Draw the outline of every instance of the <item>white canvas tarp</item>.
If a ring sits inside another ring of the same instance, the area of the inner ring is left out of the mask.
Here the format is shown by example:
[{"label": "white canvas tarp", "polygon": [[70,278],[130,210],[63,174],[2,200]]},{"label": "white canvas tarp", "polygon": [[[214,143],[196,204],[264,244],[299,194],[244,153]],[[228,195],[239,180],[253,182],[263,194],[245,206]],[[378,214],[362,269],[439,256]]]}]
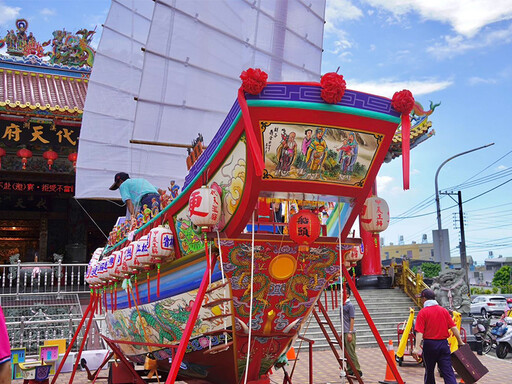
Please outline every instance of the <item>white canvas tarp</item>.
[{"label": "white canvas tarp", "polygon": [[[85,108],[77,167],[77,198],[118,197],[108,189],[116,172],[125,171],[133,177],[145,177],[158,187],[165,188],[171,179],[182,185],[186,173],[186,149],[179,147],[167,147],[131,144],[129,139],[177,144],[190,144],[201,132],[207,145],[214,135],[234,101],[241,82],[238,75],[249,67],[264,69],[269,75],[269,81],[318,81],[320,77],[325,1],[316,0],[305,3],[300,0],[264,0],[254,1],[234,0],[216,1],[194,0],[147,0],[154,8],[149,26],[147,11],[150,7],[138,9],[146,0],[124,2],[114,0],[101,41],[92,74]],[[125,13],[131,11],[131,15],[116,16],[117,12]],[[146,48],[143,57],[139,46]],[[119,20],[126,20],[130,26],[124,24]]]}]

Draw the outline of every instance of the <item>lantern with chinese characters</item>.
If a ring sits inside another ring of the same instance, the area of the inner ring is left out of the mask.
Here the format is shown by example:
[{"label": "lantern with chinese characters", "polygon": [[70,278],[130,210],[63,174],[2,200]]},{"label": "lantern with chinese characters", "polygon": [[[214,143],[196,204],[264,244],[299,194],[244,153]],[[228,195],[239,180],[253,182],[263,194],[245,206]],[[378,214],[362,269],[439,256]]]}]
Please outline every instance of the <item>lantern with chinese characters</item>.
[{"label": "lantern with chinese characters", "polygon": [[201,188],[192,192],[189,199],[189,215],[192,222],[194,225],[202,227],[211,227],[219,222],[221,213],[221,197],[217,189],[206,187],[208,186],[202,186]]},{"label": "lantern with chinese characters", "polygon": [[124,277],[124,275],[121,270],[123,261],[123,254],[122,250],[118,251],[114,251],[112,254],[115,258],[114,262],[114,266],[110,273],[110,277],[118,281],[122,280]]},{"label": "lantern with chinese characters", "polygon": [[54,151],[50,149],[50,150],[47,151],[43,153],[43,158],[47,159],[48,166],[51,171],[52,167],[52,166],[55,160],[58,159],[58,154]]},{"label": "lantern with chinese characters", "polygon": [[99,259],[102,254],[104,250],[104,248],[97,248],[93,253],[92,258],[91,256],[91,261],[96,260],[96,261],[99,260]]},{"label": "lantern with chinese characters", "polygon": [[3,158],[6,154],[6,153],[5,149],[4,149],[0,147],[0,170],[1,168],[1,162],[2,156]]},{"label": "lantern with chinese characters", "polygon": [[137,262],[138,263],[144,267],[145,265],[149,264],[150,256],[149,257],[148,244],[148,236],[146,235],[140,238],[136,243],[134,250],[135,252],[134,256]]},{"label": "lantern with chinese characters", "polygon": [[174,241],[172,232],[170,229],[163,226],[159,226],[150,230],[148,237],[148,251],[150,258],[148,261],[144,261],[143,263],[153,264],[161,262],[164,259],[171,261],[174,260]]},{"label": "lantern with chinese characters", "polygon": [[101,281],[98,277],[97,273],[99,265],[98,261],[97,260],[93,260],[89,266],[87,275],[86,276],[86,281],[89,285],[93,287],[101,285]]},{"label": "lantern with chinese characters", "polygon": [[85,276],[85,280],[88,284],[92,286],[92,270],[94,266],[95,266],[97,261],[95,260],[91,260],[86,270]]},{"label": "lantern with chinese characters", "polygon": [[361,246],[354,246],[344,254],[344,263],[347,268],[355,266],[359,260],[361,260],[363,256],[363,253],[361,249]]},{"label": "lantern with chinese characters", "polygon": [[373,233],[378,233],[387,229],[390,219],[389,208],[387,202],[383,199],[376,196],[372,196],[366,200],[360,215],[360,221],[362,228],[366,231]]},{"label": "lantern with chinese characters", "polygon": [[22,160],[22,169],[25,170],[27,165],[28,159],[32,157],[32,151],[29,150],[25,148],[23,148],[17,151],[17,156],[21,158]]},{"label": "lantern with chinese characters", "polygon": [[136,274],[140,270],[145,267],[137,260],[136,255],[136,250],[138,245],[138,241],[132,241],[126,248],[123,263],[123,271],[127,271],[129,273]]},{"label": "lantern with chinese characters", "polygon": [[104,257],[103,259],[98,262],[98,264],[97,275],[100,280],[107,283],[109,281],[108,272],[108,257]]},{"label": "lantern with chinese characters", "polygon": [[290,219],[289,228],[289,235],[291,239],[299,245],[299,251],[305,252],[309,250],[309,246],[319,237],[321,228],[320,225],[320,221],[317,215],[308,210],[301,210]]},{"label": "lantern with chinese characters", "polygon": [[68,160],[73,163],[74,170],[75,168],[76,170],[77,154],[76,152],[75,152],[72,153],[68,155]]}]

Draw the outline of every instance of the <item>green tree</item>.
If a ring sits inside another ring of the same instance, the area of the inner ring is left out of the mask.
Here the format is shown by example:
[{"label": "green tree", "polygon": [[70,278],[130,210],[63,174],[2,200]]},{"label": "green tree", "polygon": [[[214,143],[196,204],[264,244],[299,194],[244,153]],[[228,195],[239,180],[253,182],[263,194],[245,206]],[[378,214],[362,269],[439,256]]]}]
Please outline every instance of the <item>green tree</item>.
[{"label": "green tree", "polygon": [[493,278],[492,285],[498,287],[503,287],[508,285],[512,283],[511,278],[511,267],[509,266],[503,266],[496,272]]},{"label": "green tree", "polygon": [[441,265],[436,263],[422,263],[421,268],[424,274],[424,277],[429,278],[433,278],[439,276],[439,274],[441,270]]}]

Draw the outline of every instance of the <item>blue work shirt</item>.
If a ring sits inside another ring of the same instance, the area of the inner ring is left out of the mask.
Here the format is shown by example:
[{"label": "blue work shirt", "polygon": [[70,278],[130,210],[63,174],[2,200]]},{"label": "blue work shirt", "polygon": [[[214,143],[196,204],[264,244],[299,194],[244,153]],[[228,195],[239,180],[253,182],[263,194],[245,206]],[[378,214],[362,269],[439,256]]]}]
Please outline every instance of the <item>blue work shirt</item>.
[{"label": "blue work shirt", "polygon": [[130,178],[125,181],[121,184],[119,188],[122,200],[125,202],[130,199],[136,208],[140,203],[142,196],[147,194],[152,193],[158,194],[158,190],[150,183],[146,180],[141,178]]}]

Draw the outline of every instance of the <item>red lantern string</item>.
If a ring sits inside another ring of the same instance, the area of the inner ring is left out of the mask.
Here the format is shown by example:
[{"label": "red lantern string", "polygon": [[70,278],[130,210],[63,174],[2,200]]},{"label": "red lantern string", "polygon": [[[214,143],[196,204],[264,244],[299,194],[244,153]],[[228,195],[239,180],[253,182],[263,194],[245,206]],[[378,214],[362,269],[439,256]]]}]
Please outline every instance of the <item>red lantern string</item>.
[{"label": "red lantern string", "polygon": [[147,299],[149,304],[150,300],[150,294],[151,296],[150,289],[150,274],[148,270],[147,275],[147,284],[148,297]]},{"label": "red lantern string", "polygon": [[113,307],[114,303],[113,298],[113,289],[111,284],[109,284],[110,288],[110,309],[112,314],[114,310],[113,308],[115,307]]},{"label": "red lantern string", "polygon": [[139,291],[138,288],[137,275],[135,275],[134,280],[135,289],[136,295],[136,301],[137,305],[140,305]]},{"label": "red lantern string", "polygon": [[157,265],[157,297],[160,297],[160,267],[161,267],[159,262]]},{"label": "red lantern string", "polygon": [[101,290],[102,289],[98,290],[98,295],[99,311],[100,316],[102,312],[102,305],[101,294]]},{"label": "red lantern string", "polygon": [[105,312],[108,312],[107,302],[106,293],[106,288],[102,290],[103,292],[103,297]]},{"label": "red lantern string", "polygon": [[130,310],[132,306],[131,302],[130,291],[130,287],[128,283],[127,285],[127,287],[126,292],[127,290],[128,304]]},{"label": "red lantern string", "polygon": [[392,100],[392,107],[397,111],[401,113],[402,150],[403,178],[403,190],[409,190],[409,178],[410,156],[410,128],[411,128],[409,115],[413,109],[415,101],[412,93],[408,90],[403,90],[394,94]]}]

